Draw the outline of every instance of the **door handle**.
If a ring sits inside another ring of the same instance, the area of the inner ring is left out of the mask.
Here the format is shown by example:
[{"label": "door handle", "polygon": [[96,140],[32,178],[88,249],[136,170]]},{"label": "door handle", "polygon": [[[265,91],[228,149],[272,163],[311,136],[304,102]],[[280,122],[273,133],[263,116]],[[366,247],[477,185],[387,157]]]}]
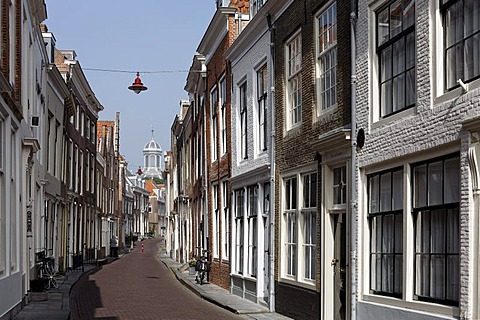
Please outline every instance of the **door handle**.
[{"label": "door handle", "polygon": [[332,259],[331,264],[331,266],[336,266],[336,264],[340,261],[337,259]]}]

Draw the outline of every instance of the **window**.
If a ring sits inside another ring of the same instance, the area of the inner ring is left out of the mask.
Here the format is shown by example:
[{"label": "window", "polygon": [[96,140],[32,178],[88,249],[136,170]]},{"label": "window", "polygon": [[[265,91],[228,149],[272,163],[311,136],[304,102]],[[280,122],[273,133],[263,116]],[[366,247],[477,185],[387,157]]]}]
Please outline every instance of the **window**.
[{"label": "window", "polygon": [[416,97],[416,84],[415,67],[416,63],[415,44],[415,0],[396,0],[388,2],[390,3],[377,12],[376,30],[377,32],[377,44],[376,48],[379,62],[380,96],[380,117],[385,117],[403,110],[414,106]]},{"label": "window", "polygon": [[469,82],[480,77],[480,62],[478,58],[480,55],[480,2],[477,0],[440,0],[444,31],[445,83],[446,89],[450,90],[458,86],[457,80],[461,79],[465,82]]},{"label": "window", "polygon": [[10,270],[18,270],[19,265],[18,260],[19,227],[18,218],[19,213],[18,211],[19,205],[18,200],[19,198],[17,192],[17,181],[19,181],[17,176],[19,173],[18,167],[19,161],[18,156],[20,152],[17,146],[16,132],[12,126],[10,139],[11,139],[10,147],[11,163],[10,170],[11,174],[10,189],[10,194],[9,194],[11,201],[9,210],[10,216],[9,226],[10,232],[9,240],[10,244]]},{"label": "window", "polygon": [[267,123],[266,119],[267,111],[267,67],[265,64],[257,73],[257,96],[258,118],[258,147],[261,152],[267,150]]},{"label": "window", "polygon": [[333,204],[336,205],[345,205],[346,203],[346,197],[347,193],[346,186],[347,188],[346,175],[346,166],[342,166],[333,169]]},{"label": "window", "polygon": [[236,260],[235,269],[238,274],[243,274],[243,270],[244,254],[243,250],[244,246],[244,205],[245,207],[244,198],[244,189],[240,189],[235,191],[236,200],[235,205],[236,205],[235,212],[236,236],[236,241],[235,245],[236,251]]},{"label": "window", "polygon": [[217,118],[218,98],[217,87],[215,86],[212,90],[210,94],[211,100],[210,98],[211,104],[211,124],[212,140],[211,144],[212,152],[212,161],[214,161],[218,159],[217,145]]},{"label": "window", "polygon": [[315,285],[316,274],[317,238],[317,172],[299,173],[284,180],[283,189],[282,242],[282,253],[281,276],[311,286]]},{"label": "window", "polygon": [[228,261],[230,247],[229,243],[230,231],[229,233],[230,223],[230,216],[228,202],[228,184],[226,181],[222,181],[222,206],[223,210],[222,229],[222,240],[223,248],[222,257]]},{"label": "window", "polygon": [[227,152],[227,148],[226,125],[226,79],[227,78],[223,77],[220,81],[220,100],[221,116],[220,123],[221,145],[220,143],[221,149],[221,155],[223,155]]},{"label": "window", "polygon": [[247,188],[248,193],[247,199],[248,221],[248,274],[252,277],[256,277],[257,273],[257,227],[258,205],[258,185],[250,186]]},{"label": "window", "polygon": [[255,16],[263,5],[268,1],[266,0],[253,0],[251,4],[250,11],[251,9],[251,17]]},{"label": "window", "polygon": [[247,133],[247,99],[246,86],[246,82],[239,86],[239,98],[240,120],[240,145],[241,159],[248,159]]},{"label": "window", "polygon": [[370,229],[370,289],[373,293],[397,297],[401,297],[402,293],[403,257],[403,172],[401,168],[374,174],[368,176],[368,217]]},{"label": "window", "polygon": [[316,240],[317,236],[316,213],[317,205],[316,201],[317,191],[317,177],[316,172],[312,174],[307,174],[303,176],[303,204],[301,212],[303,223],[302,229],[303,235],[303,250],[304,280],[315,280],[316,270]]},{"label": "window", "polygon": [[302,87],[301,68],[302,64],[301,35],[297,34],[291,41],[287,43],[287,64],[286,68],[287,72],[287,129],[289,129],[301,122],[302,118],[302,94],[301,96]]},{"label": "window", "polygon": [[219,218],[218,201],[218,185],[216,184],[214,185],[213,186],[213,197],[212,201],[213,217],[213,250],[213,257],[218,259],[219,255],[219,236],[220,230],[219,226],[220,222]]},{"label": "window", "polygon": [[336,2],[335,2],[317,17],[318,36],[317,41],[317,63],[318,77],[317,82],[319,95],[318,96],[319,109],[318,113],[337,104],[337,79],[336,75],[337,55],[337,11]]},{"label": "window", "polygon": [[285,180],[285,208],[284,217],[286,224],[286,237],[285,245],[286,261],[285,259],[286,267],[285,274],[288,276],[296,276],[296,260],[297,238],[296,222],[297,186],[297,177]]},{"label": "window", "polygon": [[460,243],[459,224],[460,176],[460,163],[458,155],[434,160],[413,165],[413,208],[415,235],[415,282],[414,295],[420,300],[429,301],[451,305],[459,305],[459,275],[460,271],[459,252]]}]

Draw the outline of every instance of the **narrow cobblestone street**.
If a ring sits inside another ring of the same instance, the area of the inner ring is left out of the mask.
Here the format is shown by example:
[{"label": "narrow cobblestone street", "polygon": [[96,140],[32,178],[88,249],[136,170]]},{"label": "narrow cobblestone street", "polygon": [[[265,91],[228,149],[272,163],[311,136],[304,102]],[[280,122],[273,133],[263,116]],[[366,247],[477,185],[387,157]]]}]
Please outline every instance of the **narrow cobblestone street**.
[{"label": "narrow cobblestone street", "polygon": [[158,259],[158,248],[159,240],[152,239],[141,242],[144,246],[144,252],[142,252],[140,242],[132,252],[110,264],[104,266],[97,272],[85,275],[73,286],[70,297],[71,313],[71,319],[240,319],[243,318],[201,299],[177,281],[172,272],[162,263]]}]

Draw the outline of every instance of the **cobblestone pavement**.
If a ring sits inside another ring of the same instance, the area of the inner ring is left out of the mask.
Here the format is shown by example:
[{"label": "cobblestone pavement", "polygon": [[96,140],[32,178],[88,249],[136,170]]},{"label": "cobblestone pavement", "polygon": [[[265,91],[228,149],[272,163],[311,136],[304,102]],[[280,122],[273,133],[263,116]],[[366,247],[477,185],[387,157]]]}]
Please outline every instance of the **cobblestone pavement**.
[{"label": "cobblestone pavement", "polygon": [[[276,313],[270,313],[267,307],[241,298],[220,287],[210,283],[201,285],[195,282],[195,276],[188,273],[186,266],[171,259],[165,252],[162,240],[154,239],[137,243],[136,249],[129,253],[120,255],[120,259],[114,258],[105,259],[105,265],[98,267],[89,265],[85,266],[84,273],[80,271],[68,271],[65,280],[59,288],[45,293],[30,293],[30,301],[14,319],[19,320],[41,319],[50,320],[85,319],[216,319],[233,319],[284,320],[288,318]],[[142,253],[142,242],[145,248]]]},{"label": "cobblestone pavement", "polygon": [[[72,289],[70,295],[71,319],[239,319],[243,318],[200,298],[180,283],[166,266],[157,259],[160,240],[151,239],[138,243],[136,247],[132,252],[113,262],[100,268],[95,272],[82,276]],[[142,253],[142,244],[144,248]]]}]

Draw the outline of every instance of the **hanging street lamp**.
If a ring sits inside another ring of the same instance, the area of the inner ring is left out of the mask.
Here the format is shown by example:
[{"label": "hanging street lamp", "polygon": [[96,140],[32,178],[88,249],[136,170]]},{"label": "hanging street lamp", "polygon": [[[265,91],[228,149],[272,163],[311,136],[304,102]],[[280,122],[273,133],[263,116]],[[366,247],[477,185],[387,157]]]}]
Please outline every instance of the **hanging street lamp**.
[{"label": "hanging street lamp", "polygon": [[137,94],[148,89],[146,86],[144,86],[140,79],[139,72],[137,72],[135,81],[133,82],[131,86],[128,87],[128,89],[133,91]]}]

